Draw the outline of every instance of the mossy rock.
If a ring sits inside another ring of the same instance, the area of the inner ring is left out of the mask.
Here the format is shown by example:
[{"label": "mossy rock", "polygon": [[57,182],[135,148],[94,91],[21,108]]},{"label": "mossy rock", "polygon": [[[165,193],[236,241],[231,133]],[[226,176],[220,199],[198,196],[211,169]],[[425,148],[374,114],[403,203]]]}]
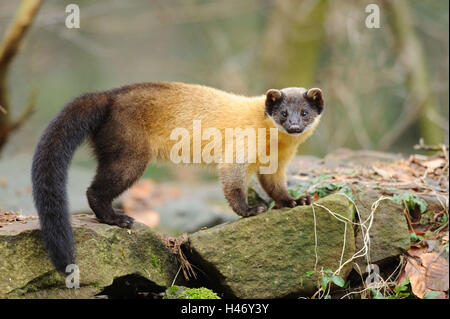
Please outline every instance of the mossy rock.
[{"label": "mossy rock", "polygon": [[[301,285],[301,277],[311,270],[329,269],[336,270],[344,262],[352,257],[355,251],[354,231],[351,224],[352,208],[348,200],[343,195],[331,195],[318,201],[314,207],[310,206],[299,206],[292,209],[274,210],[252,217],[224,224],[192,234],[183,246],[190,261],[207,273],[213,287],[231,297],[246,298],[272,298],[295,297],[311,294],[316,290],[317,278],[316,274],[304,279]],[[339,276],[345,279],[351,270],[353,264],[349,263],[342,267]],[[326,209],[348,220],[348,222],[340,221],[330,214]],[[316,220],[317,246],[315,233],[314,220]]]},{"label": "mossy rock", "polygon": [[[392,259],[406,252],[410,247],[410,235],[406,217],[402,205],[389,198],[385,197],[374,211],[372,224],[369,230],[370,244],[369,251],[370,263],[380,266]],[[371,213],[372,205],[382,196],[379,192],[368,191],[357,194],[355,203],[361,216],[361,221],[367,220]],[[364,244],[362,230],[358,229],[356,244],[356,249],[359,250],[363,248]],[[361,257],[355,260],[360,269],[364,272],[367,265],[367,261],[365,257]],[[365,225],[369,225],[368,221]]]},{"label": "mossy rock", "polygon": [[114,279],[131,274],[139,275],[161,287],[167,287],[171,285],[178,269],[178,262],[176,258],[152,230],[141,224],[137,224],[130,230],[99,223],[93,217],[83,216],[72,218],[72,224],[74,229],[77,254],[76,264],[79,268],[80,288],[70,290],[66,286],[66,278],[56,271],[48,258],[41,241],[38,220],[31,220],[26,223],[14,223],[0,229],[0,297],[5,298],[89,298],[100,292],[105,287],[111,285]]}]

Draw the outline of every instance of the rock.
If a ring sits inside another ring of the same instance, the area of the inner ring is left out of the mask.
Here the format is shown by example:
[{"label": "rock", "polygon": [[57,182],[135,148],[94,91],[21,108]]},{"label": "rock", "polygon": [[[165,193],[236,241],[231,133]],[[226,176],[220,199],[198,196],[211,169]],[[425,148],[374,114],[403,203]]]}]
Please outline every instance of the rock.
[{"label": "rock", "polygon": [[352,150],[344,148],[340,148],[326,155],[324,159],[326,162],[331,161],[350,163],[364,166],[373,164],[377,162],[382,162],[386,163],[389,162],[393,162],[405,158],[400,154],[396,154],[376,151],[370,150]]},{"label": "rock", "polygon": [[77,254],[77,265],[79,269],[80,289],[67,289],[65,283],[66,279],[53,268],[43,248],[40,238],[40,231],[37,219],[29,220],[25,223],[12,223],[0,229],[0,298],[89,298],[99,293],[105,287],[111,285],[114,279],[130,275],[139,275],[155,285],[161,287],[161,291],[172,284],[178,270],[178,262],[176,258],[151,229],[140,224],[136,224],[131,231],[114,226],[98,223],[93,217],[85,216],[77,216],[72,219],[75,235]]},{"label": "rock", "polygon": [[[375,211],[372,225],[369,231],[370,243],[370,263],[381,266],[392,258],[398,256],[407,251],[410,247],[410,236],[407,222],[402,205],[401,205],[390,199],[381,200],[378,207]],[[372,205],[380,198],[381,194],[377,192],[370,191],[357,194],[355,202],[358,208],[362,221],[366,220],[370,214]],[[359,230],[357,235],[356,248],[358,252],[363,246],[363,239],[361,230]],[[367,263],[365,258],[359,258],[356,260],[361,270],[365,271]]]},{"label": "rock", "polygon": [[[299,206],[293,209],[273,210],[254,217],[244,218],[192,234],[184,244],[184,249],[190,262],[207,273],[215,290],[224,292],[226,296],[242,298],[271,298],[294,297],[312,293],[317,290],[317,275],[303,279],[303,286],[300,282],[301,276],[314,269],[316,261],[315,250],[314,217],[312,206]],[[353,228],[347,223],[347,232],[344,232],[345,223],[338,220],[323,208],[314,205],[317,224],[317,269],[338,269],[343,251],[343,262],[351,258],[355,251]],[[340,195],[331,195],[316,202],[316,203],[347,219],[352,220],[352,209],[347,199]],[[341,269],[339,275],[345,279],[353,266],[349,263]]]}]

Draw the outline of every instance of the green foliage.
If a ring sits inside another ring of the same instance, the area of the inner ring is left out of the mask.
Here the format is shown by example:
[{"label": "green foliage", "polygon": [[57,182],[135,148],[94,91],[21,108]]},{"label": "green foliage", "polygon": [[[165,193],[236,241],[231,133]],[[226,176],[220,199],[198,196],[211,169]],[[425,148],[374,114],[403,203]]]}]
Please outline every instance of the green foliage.
[{"label": "green foliage", "polygon": [[374,289],[370,289],[370,290],[372,293],[373,298],[376,299],[386,299],[380,291]]},{"label": "green foliage", "polygon": [[410,234],[410,241],[412,242],[416,242],[420,241],[424,239],[424,237],[416,234],[416,232],[415,234],[414,232]]},{"label": "green foliage", "polygon": [[394,201],[395,201],[400,204],[402,204],[406,203],[407,207],[409,211],[413,211],[418,207],[421,213],[425,213],[427,208],[427,204],[425,201],[414,194],[408,193],[404,193],[406,194],[401,194],[399,195],[397,194],[392,197]]},{"label": "green foliage", "polygon": [[[309,195],[313,195],[316,194],[320,199],[334,193],[339,192],[347,195],[350,199],[355,200],[354,191],[346,183],[342,182],[334,182],[319,184],[322,182],[333,177],[333,174],[326,174],[322,173],[322,174],[313,179],[308,185],[304,185],[295,189],[289,187],[289,194],[295,198],[299,198],[300,196],[304,196],[308,188],[312,187],[309,192]],[[364,188],[360,185],[355,185],[355,192],[359,192]]]},{"label": "green foliage", "polygon": [[295,189],[291,188],[289,188],[288,191],[291,196],[295,198],[298,198],[304,194],[304,188]]},{"label": "green foliage", "polygon": [[354,195],[353,190],[344,183],[340,182],[336,182],[338,183],[328,183],[319,185],[313,188],[310,192],[310,194],[315,194],[320,198],[326,197],[327,196],[333,193],[338,192],[345,194],[351,199],[353,200],[355,199]]},{"label": "green foliage", "polygon": [[340,189],[339,192],[342,193],[346,194],[350,199],[355,200],[355,197],[351,188],[347,187],[344,187]]},{"label": "green foliage", "polygon": [[407,279],[400,284],[401,285],[396,285],[393,291],[396,294],[392,296],[389,296],[389,299],[397,299],[409,297],[410,295],[409,288],[410,290],[409,283],[410,285],[409,278],[407,278]]},{"label": "green foliage", "polygon": [[436,291],[431,291],[427,293],[426,293],[424,297],[424,299],[434,299],[439,296],[440,296],[440,292]]},{"label": "green foliage", "polygon": [[[345,282],[345,281],[342,277],[335,275],[333,275],[333,271],[330,269],[328,269],[321,272],[319,287],[322,291],[327,292],[325,296],[322,298],[329,299],[332,297],[327,293],[328,289],[331,284],[332,283],[342,288],[346,288],[350,285],[350,281]],[[313,270],[307,272],[303,275],[300,278],[300,283],[303,287],[303,281],[317,272]]]},{"label": "green foliage", "polygon": [[434,212],[432,211],[427,211],[421,215],[420,222],[421,225],[426,225],[432,223],[433,219]]},{"label": "green foliage", "polygon": [[340,189],[346,185],[343,183],[327,183],[325,184],[319,185],[313,188],[310,192],[312,194],[316,194],[317,196],[321,198],[325,197],[329,195],[335,191]]},{"label": "green foliage", "polygon": [[371,292],[374,299],[402,299],[407,298],[411,296],[409,283],[409,278],[407,278],[407,279],[400,284],[401,285],[396,285],[393,290],[394,294],[389,296],[385,296],[379,291],[374,289],[370,289]]},{"label": "green foliage", "polygon": [[448,223],[448,217],[446,213],[441,214],[440,216],[436,216],[434,211],[429,210],[431,211],[427,211],[421,215],[420,220],[420,224],[423,225],[430,225],[434,227],[441,227],[441,228],[445,227]]},{"label": "green foliage", "polygon": [[345,281],[342,277],[334,275],[333,274],[332,270],[328,269],[324,271],[321,278],[321,287],[323,291],[326,291],[327,288],[330,283],[334,283],[336,285],[340,287],[344,287],[345,285]]},{"label": "green foliage", "polygon": [[308,272],[301,276],[300,279],[300,284],[303,288],[303,283],[304,279],[305,279],[309,277],[314,274],[315,274],[315,271],[308,271]]}]

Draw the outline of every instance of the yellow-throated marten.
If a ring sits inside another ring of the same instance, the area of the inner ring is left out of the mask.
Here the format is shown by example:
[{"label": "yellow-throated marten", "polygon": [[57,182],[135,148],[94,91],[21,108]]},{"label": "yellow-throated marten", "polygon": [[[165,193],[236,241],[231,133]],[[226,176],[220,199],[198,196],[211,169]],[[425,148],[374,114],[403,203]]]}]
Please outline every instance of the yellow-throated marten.
[{"label": "yellow-throated marten", "polygon": [[[229,128],[277,129],[278,150],[276,171],[270,174],[262,174],[257,170],[261,164],[257,157],[255,163],[216,163],[225,196],[234,211],[243,217],[255,215],[268,209],[262,204],[249,207],[246,201],[248,179],[255,172],[263,188],[278,205],[292,207],[309,202],[303,198],[295,199],[288,193],[285,177],[285,168],[294,155],[298,146],[311,134],[319,122],[324,106],[321,89],[288,88],[280,90],[271,89],[265,95],[254,97],[239,96],[204,86],[167,82],[130,85],[108,91],[86,94],[76,98],[64,107],[59,114],[46,128],[35,151],[32,168],[33,195],[40,220],[44,243],[54,264],[58,270],[64,271],[67,265],[74,263],[75,255],[73,233],[70,222],[66,191],[67,170],[75,150],[87,137],[91,141],[98,163],[97,173],[87,192],[88,203],[101,222],[122,227],[131,227],[133,219],[112,207],[112,201],[134,183],[143,173],[150,159],[168,160],[172,148],[176,142],[170,136],[172,131],[177,128],[191,129],[193,121],[200,120],[203,128],[215,128],[222,132]],[[204,148],[207,142],[203,141],[200,147]]]}]

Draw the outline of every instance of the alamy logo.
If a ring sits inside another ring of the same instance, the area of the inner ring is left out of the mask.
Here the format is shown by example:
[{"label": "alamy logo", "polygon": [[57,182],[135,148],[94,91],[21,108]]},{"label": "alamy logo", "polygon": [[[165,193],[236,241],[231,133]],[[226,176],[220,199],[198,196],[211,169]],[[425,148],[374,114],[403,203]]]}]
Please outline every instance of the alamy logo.
[{"label": "alamy logo", "polygon": [[374,264],[368,264],[366,268],[366,273],[367,271],[368,275],[365,281],[365,282],[368,287],[372,285],[370,284],[378,284],[380,281],[380,271],[378,265]]},{"label": "alamy logo", "polygon": [[370,4],[366,6],[365,11],[367,13],[369,13],[366,18],[365,23],[366,27],[370,29],[376,28],[380,28],[380,9],[378,5],[376,4]]},{"label": "alamy logo", "polygon": [[254,163],[259,163],[259,174],[272,174],[276,172],[278,167],[278,130],[275,128],[265,129],[267,128],[226,128],[222,131],[217,128],[208,128],[202,129],[202,124],[201,120],[193,120],[192,131],[185,128],[177,128],[173,129],[170,136],[170,140],[177,141],[172,147],[170,151],[170,159],[174,164],[185,163],[203,163],[207,164],[214,163],[218,164],[225,163],[251,164]]},{"label": "alamy logo", "polygon": [[75,264],[70,264],[66,266],[65,272],[70,274],[66,277],[66,287],[70,289],[75,288],[79,288],[80,286],[80,272],[79,267]]},{"label": "alamy logo", "polygon": [[68,14],[65,21],[65,26],[70,29],[76,28],[80,28],[80,9],[78,5],[74,4],[70,4],[66,6],[65,12],[68,13]]}]

